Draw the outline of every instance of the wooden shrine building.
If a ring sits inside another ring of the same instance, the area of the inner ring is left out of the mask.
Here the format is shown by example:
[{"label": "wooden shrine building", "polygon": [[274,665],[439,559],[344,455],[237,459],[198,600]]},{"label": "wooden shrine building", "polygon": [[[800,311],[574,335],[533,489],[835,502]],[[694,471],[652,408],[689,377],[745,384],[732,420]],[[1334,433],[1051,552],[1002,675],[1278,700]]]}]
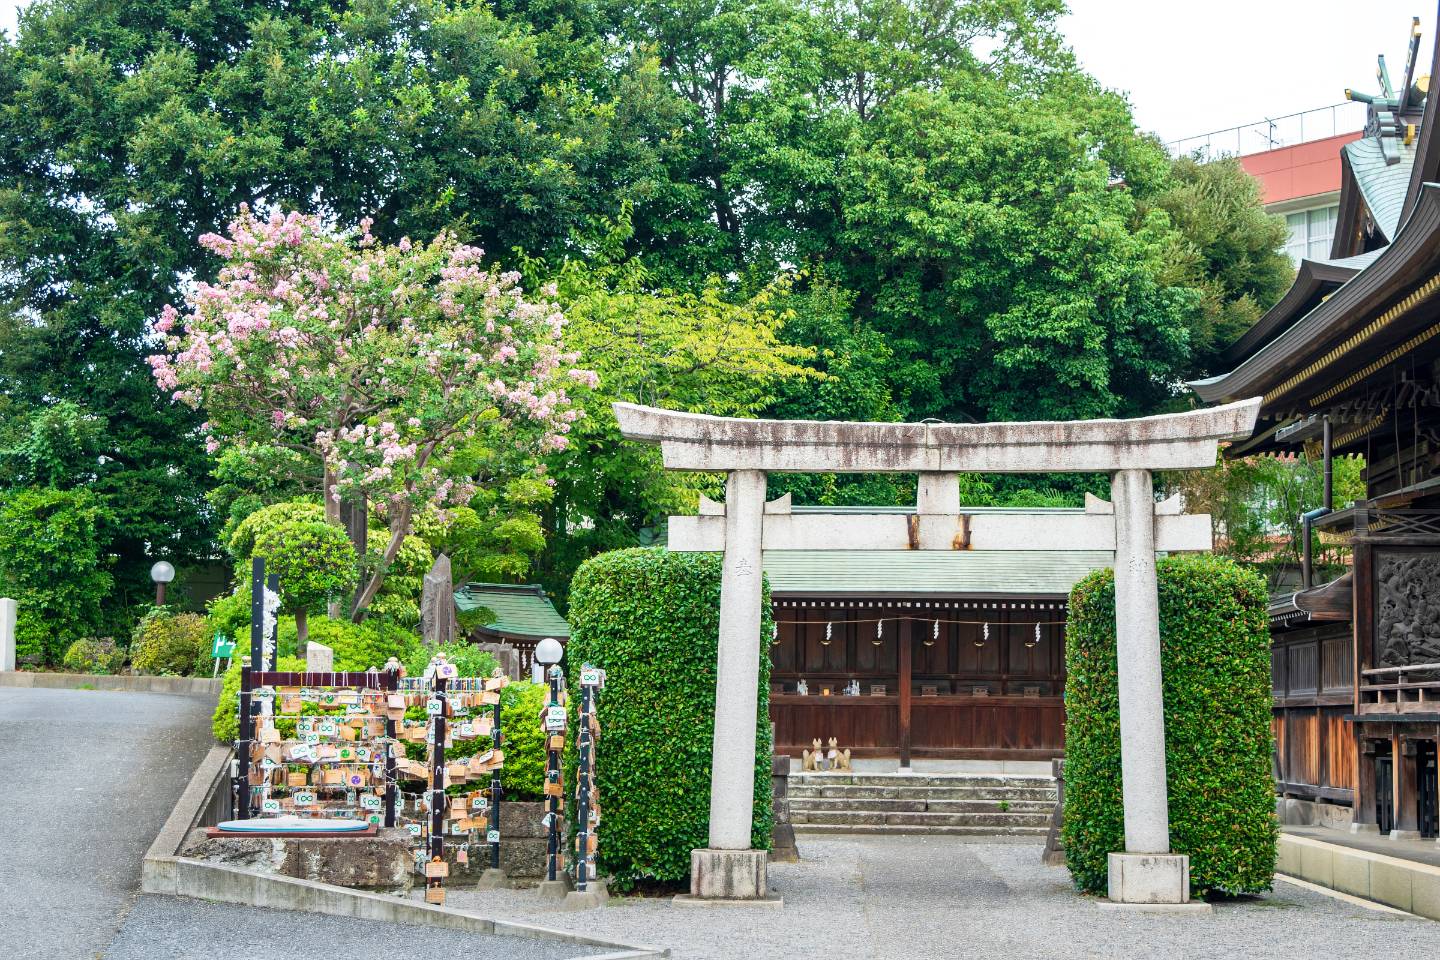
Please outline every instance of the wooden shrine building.
[{"label": "wooden shrine building", "polygon": [[1337,509],[1329,494],[1304,517],[1322,539],[1353,547],[1353,570],[1330,584],[1315,584],[1305,563],[1302,589],[1271,602],[1278,789],[1289,797],[1352,805],[1354,822],[1401,835],[1437,835],[1437,745],[1440,741],[1440,136],[1427,76],[1417,76],[1418,28],[1403,75],[1394,85],[1381,61],[1379,93],[1349,95],[1370,104],[1365,136],[1343,147],[1340,215],[1329,259],[1303,261],[1291,291],[1230,348],[1230,372],[1191,385],[1207,403],[1262,395],[1261,415],[1252,435],[1225,451],[1231,457],[1310,450],[1329,466],[1335,456],[1364,456],[1366,497],[1348,509]]},{"label": "wooden shrine building", "polygon": [[[1111,552],[1022,549],[953,552],[842,550],[810,552],[766,551],[764,567],[771,586],[776,630],[771,642],[771,709],[777,751],[798,755],[816,739],[833,737],[857,756],[930,757],[988,759],[1046,759],[1063,755],[1064,622],[1069,588],[1088,573],[1113,564]],[[1083,514],[1083,510],[1024,511],[1028,514]],[[971,509],[998,519],[1014,511]],[[797,513],[821,514],[828,508],[796,508]]]}]

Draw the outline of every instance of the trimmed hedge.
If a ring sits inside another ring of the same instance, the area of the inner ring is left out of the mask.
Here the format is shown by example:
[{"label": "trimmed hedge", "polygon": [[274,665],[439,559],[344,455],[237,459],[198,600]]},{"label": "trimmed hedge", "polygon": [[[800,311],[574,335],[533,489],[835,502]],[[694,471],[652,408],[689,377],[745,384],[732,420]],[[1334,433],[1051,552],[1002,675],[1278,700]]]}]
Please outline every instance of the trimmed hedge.
[{"label": "trimmed hedge", "polygon": [[[1260,577],[1223,558],[1190,554],[1160,560],[1158,578],[1172,851],[1190,855],[1192,893],[1198,896],[1214,891],[1235,894],[1269,890],[1274,872],[1277,834],[1271,766],[1272,745],[1269,636],[1266,615],[1266,589]],[[1072,589],[1067,629],[1066,739],[1064,840],[1067,863],[1078,888],[1095,893],[1107,889],[1107,853],[1124,850],[1113,571],[1104,569],[1084,579]]]},{"label": "trimmed hedge", "polygon": [[[619,890],[641,883],[685,884],[689,875],[692,849],[707,847],[721,574],[720,554],[671,553],[658,549],[629,549],[598,555],[581,566],[572,581],[569,616],[572,634],[565,655],[573,709],[579,705],[579,668],[586,662],[607,670],[607,683],[596,708],[602,733],[597,750],[597,775],[602,811],[598,860],[601,873],[612,875]],[[771,840],[771,755],[773,740],[768,708],[769,646],[761,641],[752,845],[768,850]],[[771,621],[768,585],[764,594],[762,637],[769,637]],[[565,781],[574,784],[573,757]]]}]

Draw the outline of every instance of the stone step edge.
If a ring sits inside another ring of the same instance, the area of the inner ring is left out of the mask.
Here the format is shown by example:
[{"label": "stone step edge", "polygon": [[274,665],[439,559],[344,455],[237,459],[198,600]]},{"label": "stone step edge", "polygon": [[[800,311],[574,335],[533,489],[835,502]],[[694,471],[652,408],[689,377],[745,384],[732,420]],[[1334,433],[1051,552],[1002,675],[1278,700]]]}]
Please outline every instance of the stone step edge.
[{"label": "stone step edge", "polygon": [[836,824],[803,824],[797,823],[793,825],[796,834],[859,834],[926,835],[981,836],[1010,836],[1043,837],[1049,830],[1045,827],[1020,827],[1008,828],[980,826],[868,825]]}]

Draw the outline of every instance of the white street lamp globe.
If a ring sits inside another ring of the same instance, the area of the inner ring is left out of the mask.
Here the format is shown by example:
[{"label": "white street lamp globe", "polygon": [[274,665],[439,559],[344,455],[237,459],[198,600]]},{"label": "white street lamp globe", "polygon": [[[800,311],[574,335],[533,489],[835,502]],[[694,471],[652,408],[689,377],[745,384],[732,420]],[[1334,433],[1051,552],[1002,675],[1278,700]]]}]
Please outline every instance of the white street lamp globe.
[{"label": "white street lamp globe", "polygon": [[553,638],[548,637],[541,640],[535,648],[534,659],[540,663],[548,666],[558,663],[563,655],[563,648],[559,641]]},{"label": "white street lamp globe", "polygon": [[153,582],[160,584],[172,582],[175,576],[175,569],[171,563],[162,560],[155,563],[152,567],[150,573]]}]

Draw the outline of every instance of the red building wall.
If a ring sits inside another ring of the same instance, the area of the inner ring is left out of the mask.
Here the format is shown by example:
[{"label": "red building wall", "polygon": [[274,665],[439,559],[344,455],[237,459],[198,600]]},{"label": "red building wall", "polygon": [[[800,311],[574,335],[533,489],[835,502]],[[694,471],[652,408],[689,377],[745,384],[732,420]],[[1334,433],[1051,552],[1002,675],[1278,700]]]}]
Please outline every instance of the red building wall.
[{"label": "red building wall", "polygon": [[1358,131],[1239,157],[1242,167],[1260,182],[1263,202],[1268,205],[1304,197],[1320,195],[1339,190],[1341,178],[1340,152],[1344,145],[1361,137],[1361,132]]}]

